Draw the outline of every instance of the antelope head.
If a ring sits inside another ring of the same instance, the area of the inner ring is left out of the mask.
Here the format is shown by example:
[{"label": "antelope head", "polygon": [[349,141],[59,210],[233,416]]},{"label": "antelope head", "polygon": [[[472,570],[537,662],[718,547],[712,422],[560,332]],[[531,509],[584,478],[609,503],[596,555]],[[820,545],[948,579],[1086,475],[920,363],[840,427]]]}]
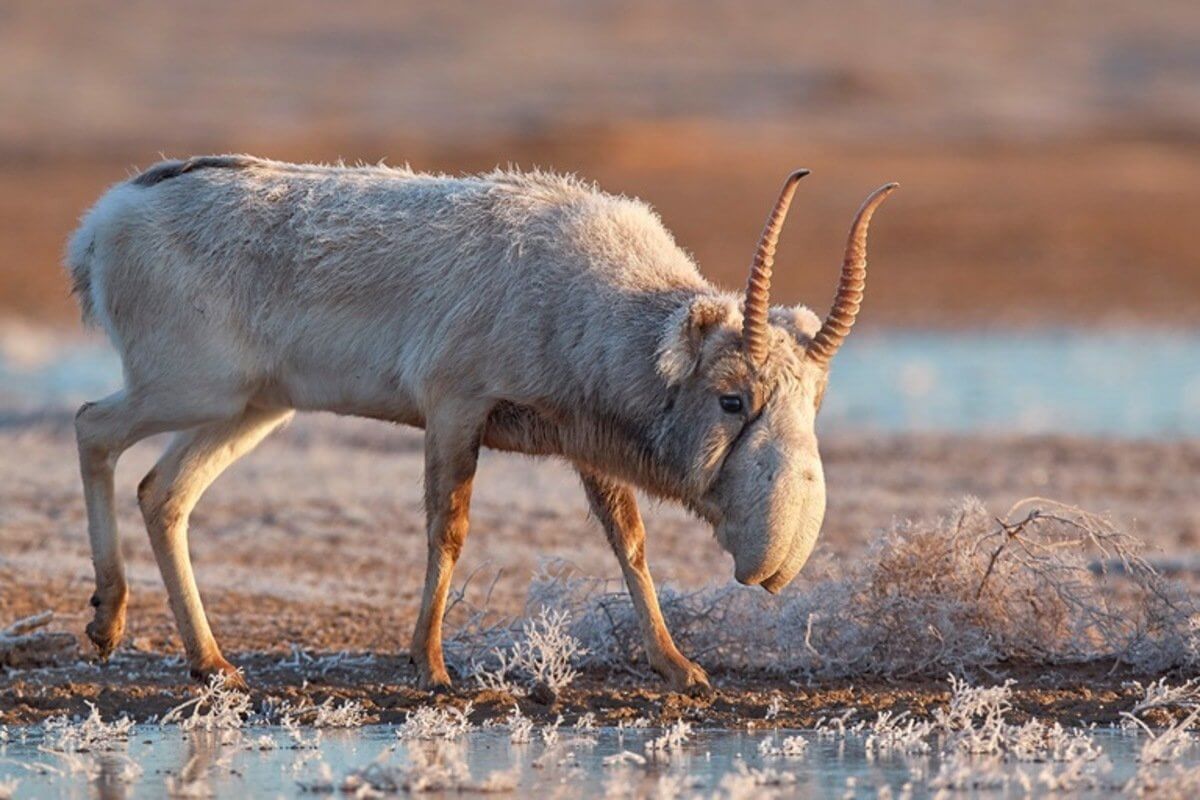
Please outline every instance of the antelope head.
[{"label": "antelope head", "polygon": [[702,294],[678,312],[665,333],[659,350],[659,368],[673,392],[659,437],[659,450],[687,476],[683,500],[713,524],[718,541],[734,558],[736,580],[777,593],[797,575],[813,549],[824,518],[826,498],[824,477],[814,425],[823,399],[832,360],[855,322],[863,297],[866,272],[866,241],[871,216],[898,184],[888,184],[873,192],[859,209],[850,228],[841,275],[832,308],[822,322],[805,307],[770,307],[769,296],[774,256],[781,229],[798,182],[809,171],[800,170],[789,175],[767,221],[753,259],[744,300]]}]

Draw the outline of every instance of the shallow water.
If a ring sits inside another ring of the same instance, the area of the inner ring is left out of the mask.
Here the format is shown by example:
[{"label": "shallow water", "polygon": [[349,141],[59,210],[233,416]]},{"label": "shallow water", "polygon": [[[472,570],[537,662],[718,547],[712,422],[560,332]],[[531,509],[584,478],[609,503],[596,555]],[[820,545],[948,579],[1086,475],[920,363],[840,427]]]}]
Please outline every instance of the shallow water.
[{"label": "shallow water", "polygon": [[[37,729],[9,729],[10,741],[0,748],[0,786],[7,779],[19,780],[14,797],[159,797],[170,791],[188,796],[245,797],[299,797],[341,790],[347,776],[378,761],[403,777],[421,755],[435,762],[465,761],[472,781],[483,782],[491,773],[510,772],[517,782],[511,796],[588,796],[647,796],[674,789],[660,796],[729,796],[739,781],[754,797],[771,790],[781,797],[874,796],[885,785],[897,794],[910,782],[914,797],[926,797],[941,764],[938,754],[869,756],[862,734],[836,738],[812,732],[696,732],[680,750],[644,765],[604,766],[604,759],[626,750],[643,754],[646,742],[662,731],[643,729],[560,730],[558,744],[549,748],[535,730],[531,744],[513,744],[506,729],[477,730],[454,742],[398,741],[394,728],[383,726],[324,731],[317,748],[298,747],[289,732],[276,728],[252,728],[239,731],[187,732],[175,727],[138,726],[126,746],[112,753],[63,756],[42,749]],[[1098,797],[1127,782],[1135,771],[1140,738],[1114,729],[1092,732],[1112,768],[1090,767],[1103,781],[1092,794]],[[758,748],[764,740],[777,744],[787,736],[802,736],[809,745],[799,757],[762,756]],[[1013,763],[1002,768],[1010,777],[1021,771],[1037,786],[1039,773],[1066,769],[1063,764]],[[784,782],[755,787],[746,779],[746,771],[770,771]],[[986,796],[1021,796],[1020,782],[1012,781],[1008,788],[983,791]],[[262,749],[261,736],[274,743],[274,749]],[[987,774],[985,760],[977,759],[982,775]],[[128,770],[130,761],[141,770]]]},{"label": "shallow water", "polygon": [[[1073,331],[1020,332],[897,332],[859,334],[851,338],[838,357],[820,421],[821,430],[869,429],[883,431],[1053,433],[1147,437],[1200,436],[1200,332]],[[0,342],[0,400],[17,405],[71,405],[103,396],[120,386],[120,362],[106,343],[31,348],[9,336]]]},{"label": "shallow water", "polygon": [[1200,333],[1160,333],[1043,331],[1032,333],[902,333],[852,338],[838,357],[823,411],[823,424],[829,427],[857,424],[888,431],[990,431],[1160,437],[1200,435]]}]

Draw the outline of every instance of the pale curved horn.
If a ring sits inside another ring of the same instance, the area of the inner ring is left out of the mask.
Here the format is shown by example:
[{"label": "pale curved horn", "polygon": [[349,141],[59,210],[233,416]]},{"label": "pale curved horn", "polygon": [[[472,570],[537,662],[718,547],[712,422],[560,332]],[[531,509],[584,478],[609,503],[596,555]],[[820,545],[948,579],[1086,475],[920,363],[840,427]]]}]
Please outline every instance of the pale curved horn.
[{"label": "pale curved horn", "polygon": [[869,224],[876,209],[899,184],[889,183],[874,191],[866,200],[857,213],[848,236],[841,276],[833,305],[821,328],[807,348],[806,358],[826,368],[853,326],[863,298],[866,274],[866,247]]},{"label": "pale curved horn", "polygon": [[751,362],[757,365],[762,363],[767,352],[769,301],[769,292],[774,256],[781,228],[799,180],[810,172],[806,169],[799,169],[789,175],[763,230],[753,261],[748,281],[744,306],[743,347]]}]

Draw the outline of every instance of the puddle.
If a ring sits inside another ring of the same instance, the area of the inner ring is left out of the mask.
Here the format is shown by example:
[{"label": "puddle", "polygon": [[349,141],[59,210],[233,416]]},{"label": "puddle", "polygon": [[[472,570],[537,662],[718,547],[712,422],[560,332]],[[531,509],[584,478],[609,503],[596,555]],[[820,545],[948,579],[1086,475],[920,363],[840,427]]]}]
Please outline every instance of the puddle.
[{"label": "puddle", "polygon": [[[400,783],[425,780],[432,797],[459,795],[467,788],[504,788],[509,796],[530,797],[533,790],[549,796],[762,796],[767,792],[782,797],[875,797],[885,785],[898,797],[909,783],[913,797],[929,797],[942,764],[938,753],[909,755],[879,753],[862,733],[835,737],[814,732],[761,732],[697,731],[679,748],[645,764],[611,764],[622,751],[644,754],[647,742],[663,733],[653,729],[558,730],[558,742],[549,746],[536,729],[529,743],[513,743],[505,728],[475,730],[454,741],[400,741],[391,726],[322,731],[316,748],[298,746],[291,733],[280,728],[249,728],[235,731],[187,732],[175,727],[137,726],[125,745],[113,753],[60,755],[43,749],[38,729],[8,728],[9,741],[0,748],[0,784],[17,779],[15,798],[47,796],[121,798],[176,796],[254,797],[305,797],[346,791],[346,777],[373,767],[376,781],[384,774]],[[1107,794],[1133,777],[1142,738],[1116,729],[1090,732],[1104,755],[1086,768],[1101,779],[1093,795]],[[1025,774],[1036,788],[1040,776],[1070,770],[1067,764],[1007,762],[1001,767],[1010,785],[981,792],[989,796],[1024,795],[1017,774]],[[760,747],[778,749],[785,739],[796,736],[808,744],[798,756],[765,755]],[[457,788],[438,792],[438,776],[456,775]],[[989,775],[986,758],[976,757],[980,776]],[[302,739],[312,740],[317,731],[303,730]]]}]

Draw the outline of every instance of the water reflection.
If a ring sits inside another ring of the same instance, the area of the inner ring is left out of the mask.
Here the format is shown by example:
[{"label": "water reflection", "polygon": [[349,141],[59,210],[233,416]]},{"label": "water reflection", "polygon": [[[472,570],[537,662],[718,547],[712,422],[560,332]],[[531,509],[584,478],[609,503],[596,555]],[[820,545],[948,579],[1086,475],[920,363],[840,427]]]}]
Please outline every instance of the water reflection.
[{"label": "water reflection", "polygon": [[[70,755],[46,753],[35,739],[10,742],[0,758],[0,786],[8,777],[21,780],[16,797],[97,796],[104,800],[134,797],[181,796],[264,796],[303,797],[342,791],[373,796],[417,792],[454,793],[488,791],[528,797],[530,792],[551,796],[738,796],[737,791],[755,790],[751,796],[805,797],[903,795],[907,787],[914,797],[926,797],[946,757],[937,750],[922,752],[872,746],[868,735],[767,731],[696,731],[681,746],[655,756],[646,744],[664,732],[653,729],[558,730],[549,738],[540,729],[530,742],[514,742],[504,728],[478,729],[455,741],[400,741],[394,728],[383,726],[305,734],[302,740],[279,728],[185,732],[174,726],[136,728],[126,751]],[[1142,740],[1125,731],[1091,731],[1109,764],[1097,772],[1096,797],[1132,778]],[[1002,771],[1011,777],[1024,770],[1033,776],[1068,765],[1008,762]],[[805,744],[787,756],[781,744],[789,737],[803,738]],[[980,775],[997,775],[981,756],[976,764]],[[40,771],[30,767],[49,758],[54,768]]]}]

